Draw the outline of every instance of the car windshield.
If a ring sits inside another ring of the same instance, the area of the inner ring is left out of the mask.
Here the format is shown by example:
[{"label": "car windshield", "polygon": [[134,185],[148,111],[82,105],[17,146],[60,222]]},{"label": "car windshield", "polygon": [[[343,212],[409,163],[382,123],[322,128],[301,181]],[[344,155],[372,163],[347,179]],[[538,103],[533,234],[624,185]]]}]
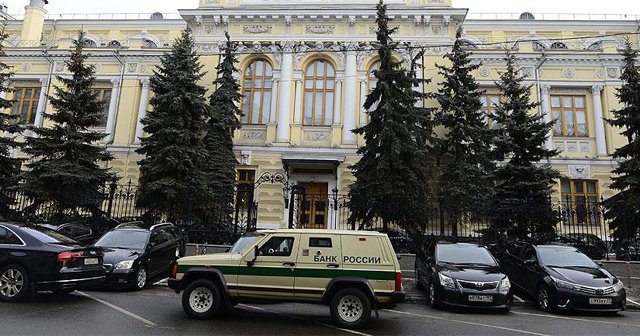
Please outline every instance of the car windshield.
[{"label": "car windshield", "polygon": [[140,250],[144,249],[150,232],[145,231],[131,230],[115,230],[107,233],[98,240],[95,244],[95,246],[109,248],[114,248],[133,249]]},{"label": "car windshield", "polygon": [[484,248],[476,245],[458,244],[438,244],[436,252],[437,254],[437,261],[446,263],[455,264],[483,265],[490,266],[495,266],[496,262],[490,253]]},{"label": "car windshield", "polygon": [[243,251],[246,247],[256,241],[256,239],[260,236],[245,236],[247,237],[242,237],[238,239],[229,252],[230,253],[239,253]]},{"label": "car windshield", "polygon": [[551,267],[579,267],[598,268],[598,265],[585,255],[576,249],[570,248],[546,247],[538,247],[538,253],[542,264]]},{"label": "car windshield", "polygon": [[26,226],[21,229],[30,235],[42,242],[47,243],[66,245],[74,244],[78,244],[76,241],[54,230],[41,226]]}]

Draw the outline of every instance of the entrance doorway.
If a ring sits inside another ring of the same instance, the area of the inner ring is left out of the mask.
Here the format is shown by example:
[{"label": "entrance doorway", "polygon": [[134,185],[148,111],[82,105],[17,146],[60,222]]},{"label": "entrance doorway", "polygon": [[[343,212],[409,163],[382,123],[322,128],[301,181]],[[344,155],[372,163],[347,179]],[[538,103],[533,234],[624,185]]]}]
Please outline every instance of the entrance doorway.
[{"label": "entrance doorway", "polygon": [[328,187],[328,183],[300,183],[299,186],[302,187],[301,194],[298,195],[300,203],[297,213],[297,222],[299,228],[318,229],[326,229],[328,220],[328,208],[329,202]]}]

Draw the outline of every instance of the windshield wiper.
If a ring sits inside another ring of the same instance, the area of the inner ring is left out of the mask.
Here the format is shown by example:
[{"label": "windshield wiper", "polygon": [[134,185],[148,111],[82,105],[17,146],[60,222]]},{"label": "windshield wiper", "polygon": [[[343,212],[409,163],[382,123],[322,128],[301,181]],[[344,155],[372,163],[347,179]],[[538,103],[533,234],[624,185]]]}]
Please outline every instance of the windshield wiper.
[{"label": "windshield wiper", "polygon": [[458,265],[471,266],[478,266],[491,267],[495,266],[494,264],[478,263],[458,263]]}]

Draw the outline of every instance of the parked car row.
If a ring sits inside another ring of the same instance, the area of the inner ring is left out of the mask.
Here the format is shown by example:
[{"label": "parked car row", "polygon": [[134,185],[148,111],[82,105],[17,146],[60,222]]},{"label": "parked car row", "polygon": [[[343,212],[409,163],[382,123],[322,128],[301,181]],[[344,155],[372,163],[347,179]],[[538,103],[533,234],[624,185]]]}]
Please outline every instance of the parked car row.
[{"label": "parked car row", "polygon": [[485,248],[475,244],[443,242],[430,242],[423,252],[416,255],[415,273],[417,286],[426,289],[429,304],[434,307],[445,305],[463,307],[474,307],[491,308],[508,311],[513,303],[513,289],[534,299],[542,311],[568,310],[616,312],[626,309],[626,293],[622,282],[575,247],[557,243],[537,244],[525,242],[512,243],[498,256],[498,260]]},{"label": "parked car row", "polygon": [[19,301],[27,295],[43,291],[52,291],[56,293],[69,293],[80,288],[106,286],[142,289],[150,278],[160,275],[168,275],[172,264],[185,254],[185,243],[178,229],[170,223],[165,223],[147,227],[138,222],[121,224],[106,233],[92,246],[88,247],[49,227],[30,224],[0,223],[0,301]]}]

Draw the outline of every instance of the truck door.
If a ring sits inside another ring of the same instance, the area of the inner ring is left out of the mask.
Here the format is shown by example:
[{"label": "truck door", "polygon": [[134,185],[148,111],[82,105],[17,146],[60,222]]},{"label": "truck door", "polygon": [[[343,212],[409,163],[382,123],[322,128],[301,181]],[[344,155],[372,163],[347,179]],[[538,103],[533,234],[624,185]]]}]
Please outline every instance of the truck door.
[{"label": "truck door", "polygon": [[259,252],[254,263],[250,266],[245,263],[249,260],[244,260],[240,267],[238,278],[238,286],[237,288],[239,297],[286,299],[291,299],[294,295],[294,272],[296,265],[296,258],[299,242],[300,234],[274,234],[259,246]]},{"label": "truck door", "polygon": [[296,298],[304,300],[319,300],[322,296],[325,289],[333,277],[340,275],[342,269],[341,264],[342,255],[341,248],[341,243],[339,236],[323,234],[301,234],[300,247],[298,251],[297,262],[295,273],[295,294]]}]

